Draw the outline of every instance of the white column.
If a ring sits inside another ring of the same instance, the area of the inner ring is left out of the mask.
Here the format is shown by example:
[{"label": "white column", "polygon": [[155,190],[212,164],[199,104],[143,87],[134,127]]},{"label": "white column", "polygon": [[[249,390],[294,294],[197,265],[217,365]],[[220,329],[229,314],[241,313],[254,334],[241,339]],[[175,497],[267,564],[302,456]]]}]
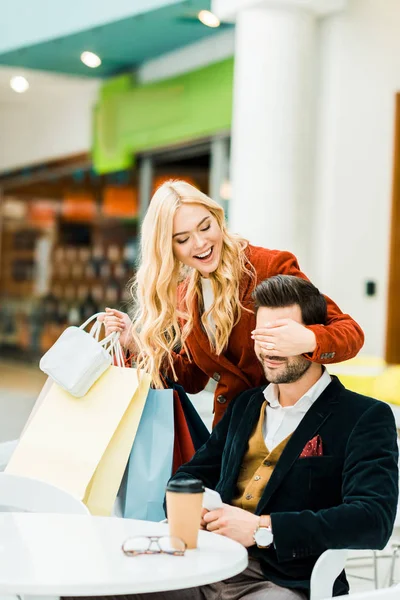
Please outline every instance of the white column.
[{"label": "white column", "polygon": [[210,174],[209,193],[210,197],[221,204],[227,213],[228,208],[228,202],[223,192],[224,192],[223,187],[227,185],[229,180],[229,138],[217,136],[211,140],[211,159]]},{"label": "white column", "polygon": [[231,170],[233,196],[229,207],[230,229],[243,235],[256,245],[293,251],[302,258],[307,256],[309,232],[307,226],[312,204],[313,188],[312,164],[314,133],[313,125],[314,115],[317,12],[325,5],[330,10],[343,6],[343,0],[261,0],[214,0],[212,9],[223,19],[234,19],[236,23],[234,97]]}]

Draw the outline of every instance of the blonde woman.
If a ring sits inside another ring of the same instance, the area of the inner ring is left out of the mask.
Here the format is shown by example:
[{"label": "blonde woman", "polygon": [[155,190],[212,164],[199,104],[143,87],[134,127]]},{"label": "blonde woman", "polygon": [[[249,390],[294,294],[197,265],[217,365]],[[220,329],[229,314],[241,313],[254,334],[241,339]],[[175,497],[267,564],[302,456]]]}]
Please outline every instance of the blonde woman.
[{"label": "blonde woman", "polygon": [[143,223],[141,234],[141,262],[132,286],[134,305],[132,319],[126,314],[110,308],[106,309],[105,323],[107,332],[120,331],[122,344],[133,352],[138,365],[149,373],[157,387],[163,386],[159,373],[165,373],[183,386],[188,393],[201,392],[211,377],[217,382],[214,403],[214,425],[220,420],[231,400],[244,390],[261,385],[265,380],[262,368],[254,353],[254,339],[279,362],[286,357],[303,354],[311,361],[322,363],[340,362],[356,355],[362,346],[364,338],[362,330],[350,316],[343,314],[334,302],[328,298],[328,324],[305,326],[289,319],[273,322],[266,329],[256,330],[251,295],[256,285],[266,278],[279,274],[287,274],[307,278],[300,270],[295,256],[288,252],[252,246],[245,240],[227,230],[223,210],[220,205],[185,181],[170,181],[163,184],[154,194]]}]

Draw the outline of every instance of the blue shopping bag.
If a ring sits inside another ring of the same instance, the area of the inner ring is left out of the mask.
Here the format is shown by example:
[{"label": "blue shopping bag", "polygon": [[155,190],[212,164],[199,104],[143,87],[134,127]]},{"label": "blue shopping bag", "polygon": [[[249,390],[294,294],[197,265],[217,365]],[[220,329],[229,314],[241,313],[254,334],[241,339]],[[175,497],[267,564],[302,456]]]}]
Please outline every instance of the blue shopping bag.
[{"label": "blue shopping bag", "polygon": [[165,518],[163,504],[167,482],[171,476],[174,444],[174,424],[173,389],[158,390],[150,389],[146,401],[126,470],[122,494],[123,498],[123,517],[154,521],[159,521]]}]

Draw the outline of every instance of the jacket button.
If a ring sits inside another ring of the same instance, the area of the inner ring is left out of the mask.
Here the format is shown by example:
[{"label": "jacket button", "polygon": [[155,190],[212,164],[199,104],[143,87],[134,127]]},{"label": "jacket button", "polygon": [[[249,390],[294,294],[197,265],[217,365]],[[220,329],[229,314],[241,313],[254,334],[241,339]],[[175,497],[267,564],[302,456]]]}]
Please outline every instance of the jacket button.
[{"label": "jacket button", "polygon": [[265,462],[264,460],[264,465],[268,467],[272,466],[272,462],[268,460],[266,460]]},{"label": "jacket button", "polygon": [[218,395],[220,396],[217,396],[217,402],[221,404],[225,404],[227,401],[226,397],[222,395]]},{"label": "jacket button", "polygon": [[247,494],[246,496],[246,500],[250,500],[254,497],[250,494]]},{"label": "jacket button", "polygon": [[221,378],[221,377],[220,373],[216,372],[215,372],[212,377],[213,380],[217,382],[219,382]]},{"label": "jacket button", "polygon": [[254,478],[255,481],[258,481],[262,478],[258,475],[256,475]]}]

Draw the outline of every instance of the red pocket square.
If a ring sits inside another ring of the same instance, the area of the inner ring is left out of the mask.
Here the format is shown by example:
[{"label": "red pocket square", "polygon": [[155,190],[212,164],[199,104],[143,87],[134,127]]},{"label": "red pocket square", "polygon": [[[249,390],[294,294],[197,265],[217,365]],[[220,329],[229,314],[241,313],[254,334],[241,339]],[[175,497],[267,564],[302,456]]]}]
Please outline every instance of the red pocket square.
[{"label": "red pocket square", "polygon": [[308,441],[300,455],[299,458],[311,457],[318,456],[323,456],[323,451],[321,435],[317,435],[309,441]]}]

